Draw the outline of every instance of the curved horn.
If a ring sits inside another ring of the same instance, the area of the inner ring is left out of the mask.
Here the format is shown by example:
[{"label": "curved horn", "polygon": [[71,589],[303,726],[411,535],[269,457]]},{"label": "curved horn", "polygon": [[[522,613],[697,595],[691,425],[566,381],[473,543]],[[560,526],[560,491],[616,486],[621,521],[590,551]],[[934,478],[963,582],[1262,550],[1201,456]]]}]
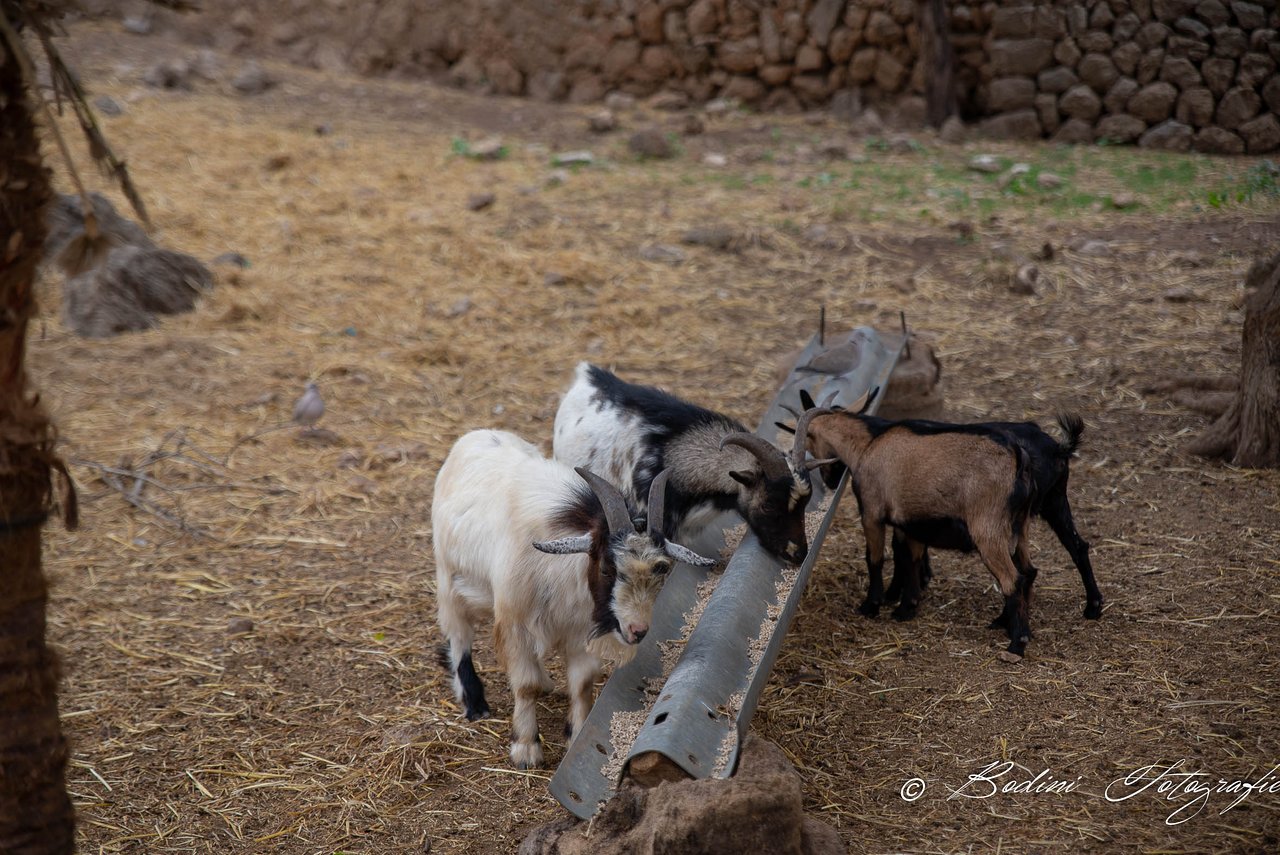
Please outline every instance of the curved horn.
[{"label": "curved horn", "polygon": [[721,450],[730,445],[737,445],[752,453],[759,462],[761,469],[768,478],[773,479],[789,477],[790,473],[783,456],[779,449],[761,437],[754,434],[743,432],[734,432],[724,437],[719,445]]},{"label": "curved horn", "polygon": [[647,508],[648,521],[647,525],[649,535],[664,537],[665,511],[665,490],[669,473],[664,469],[653,480],[650,485]]},{"label": "curved horn", "polygon": [[838,393],[833,392],[826,399],[822,405],[808,409],[802,414],[797,422],[795,430],[795,438],[792,449],[791,459],[797,469],[802,469],[805,464],[807,434],[810,422],[814,417],[835,412],[831,407]]},{"label": "curved horn", "polygon": [[621,532],[626,533],[634,531],[631,513],[626,501],[620,492],[609,482],[583,467],[575,467],[575,471],[583,478],[599,500],[605,513],[610,532]]}]

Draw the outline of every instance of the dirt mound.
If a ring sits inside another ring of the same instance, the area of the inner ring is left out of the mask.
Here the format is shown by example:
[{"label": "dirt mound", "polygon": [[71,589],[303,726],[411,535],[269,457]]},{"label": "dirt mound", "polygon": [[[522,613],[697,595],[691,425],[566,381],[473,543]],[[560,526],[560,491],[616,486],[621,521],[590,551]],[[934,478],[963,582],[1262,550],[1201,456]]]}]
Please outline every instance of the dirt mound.
[{"label": "dirt mound", "polygon": [[104,264],[67,280],[64,290],[64,321],[78,334],[89,337],[108,337],[124,332],[144,330],[156,325],[158,315],[184,312],[192,309],[198,296],[210,289],[213,283],[212,274],[195,258],[182,253],[150,246],[122,246],[111,249]]},{"label": "dirt mound", "polygon": [[559,820],[532,832],[519,848],[519,855],[618,855],[639,852],[678,852],[684,855],[715,855],[726,852],[766,852],[781,855],[842,855],[847,851],[835,830],[803,813],[800,777],[779,747],[758,738],[750,738],[745,746],[739,770],[733,778],[665,782],[650,790],[628,783],[601,810],[590,824],[570,819]]}]

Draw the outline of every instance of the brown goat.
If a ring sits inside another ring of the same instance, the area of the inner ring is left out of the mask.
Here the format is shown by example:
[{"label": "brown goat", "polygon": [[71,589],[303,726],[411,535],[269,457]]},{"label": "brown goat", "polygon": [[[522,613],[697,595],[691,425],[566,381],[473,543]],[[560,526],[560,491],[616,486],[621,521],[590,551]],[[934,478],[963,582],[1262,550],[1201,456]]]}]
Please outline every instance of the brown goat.
[{"label": "brown goat", "polygon": [[[1036,570],[1029,560],[1027,534],[1034,487],[1027,453],[1003,434],[966,425],[913,421],[897,422],[852,412],[815,408],[803,413],[796,430],[807,433],[807,448],[815,458],[836,458],[850,470],[852,487],[859,505],[865,537],[869,582],[867,596],[859,611],[874,617],[884,600],[883,565],[886,526],[892,526],[905,537],[914,567],[919,565],[926,547],[978,552],[1005,597],[1005,610],[996,624],[1006,627],[1010,638],[1009,653],[1021,656],[1029,639],[1028,606]],[[895,618],[912,618],[920,596],[919,574],[909,572]],[[826,475],[838,475],[835,463]]]}]

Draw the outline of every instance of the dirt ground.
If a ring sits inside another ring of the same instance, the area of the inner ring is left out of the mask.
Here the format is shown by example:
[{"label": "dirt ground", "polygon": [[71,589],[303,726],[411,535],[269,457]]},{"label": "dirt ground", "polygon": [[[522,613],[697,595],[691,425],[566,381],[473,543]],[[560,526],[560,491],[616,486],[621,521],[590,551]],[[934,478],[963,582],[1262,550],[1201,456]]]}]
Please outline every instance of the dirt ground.
[{"label": "dirt ground", "polygon": [[[705,134],[678,137],[675,159],[643,162],[626,152],[626,135],[647,123],[679,130],[684,116],[635,110],[611,136],[589,134],[583,109],[475,97],[420,84],[337,77],[272,66],[282,85],[249,99],[226,85],[240,61],[223,58],[221,76],[188,92],[147,89],[138,80],[152,61],[190,49],[82,24],[66,45],[94,94],[110,94],[126,108],[104,126],[135,172],[164,244],[203,257],[243,252],[250,268],[218,267],[220,285],[195,311],[147,332],[98,342],[74,338],[57,318],[59,280],[48,275],[31,345],[34,380],[55,414],[84,500],[82,531],[49,531],[50,633],[65,662],[62,708],[74,756],[69,773],[84,852],[410,852],[511,853],[530,828],[562,814],[539,773],[515,773],[506,759],[510,697],[484,638],[477,656],[497,718],[467,724],[437,667],[429,509],[434,474],[453,440],[473,427],[502,427],[548,445],[558,395],[583,357],[753,421],[774,391],[775,360],[811,335],[822,303],[833,328],[895,324],[899,309],[937,342],[953,418],[1049,419],[1060,408],[1084,416],[1087,442],[1073,468],[1071,499],[1109,605],[1101,622],[1082,621],[1083,592],[1067,556],[1043,525],[1035,529],[1039,583],[1028,659],[1014,667],[996,659],[1002,640],[985,626],[999,608],[989,575],[974,558],[940,554],[920,617],[910,625],[856,615],[865,588],[860,528],[846,509],[829,539],[752,729],[783,747],[803,774],[809,810],[837,828],[852,852],[1280,852],[1280,787],[1223,812],[1236,796],[1213,792],[1195,817],[1169,815],[1192,799],[1124,786],[1123,778],[1155,763],[1228,781],[1260,779],[1279,762],[1280,473],[1238,470],[1188,457],[1180,448],[1206,421],[1143,387],[1167,374],[1232,374],[1239,364],[1241,278],[1254,254],[1280,244],[1280,199],[1266,193],[1207,205],[1206,190],[1234,185],[1259,162],[1121,150],[853,137],[829,120],[738,114],[705,118]],[[1071,192],[1022,193],[964,168],[980,152],[1068,175]],[[685,244],[679,264],[645,259],[640,251],[708,223],[727,223],[738,237],[727,250]],[[988,793],[968,778],[1005,759],[1017,765],[1002,780],[1078,780],[1072,793]],[[306,380],[319,383],[329,408],[315,437],[282,425]],[[1010,294],[1002,270],[1052,243],[1035,295]],[[564,696],[549,696],[540,709],[550,762],[560,759]],[[507,156],[482,163],[459,153],[498,131]],[[551,153],[590,148],[597,163],[555,174]],[[854,157],[832,161],[820,153],[834,138]],[[1089,238],[1107,242],[1105,256],[1073,251]],[[912,777],[927,785],[914,803],[899,794]],[[1133,208],[1088,201],[1135,192]],[[487,191],[495,203],[472,213],[467,198]],[[148,483],[112,473],[147,465]]]}]

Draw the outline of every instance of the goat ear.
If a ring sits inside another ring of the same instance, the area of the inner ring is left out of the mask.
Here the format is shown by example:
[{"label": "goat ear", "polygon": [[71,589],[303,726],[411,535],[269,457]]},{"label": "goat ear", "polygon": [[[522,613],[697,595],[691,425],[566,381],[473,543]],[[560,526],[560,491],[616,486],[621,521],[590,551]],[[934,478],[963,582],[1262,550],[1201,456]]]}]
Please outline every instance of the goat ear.
[{"label": "goat ear", "polygon": [[830,458],[819,460],[814,460],[806,461],[805,466],[806,470],[811,471],[821,466],[840,462],[840,458]]},{"label": "goat ear", "polygon": [[728,474],[733,480],[749,488],[754,486],[757,482],[757,474],[750,471],[737,471],[731,470]]},{"label": "goat ear", "polygon": [[668,540],[664,545],[664,550],[668,556],[678,561],[695,566],[709,567],[717,564],[718,560],[702,556],[683,546]]},{"label": "goat ear", "polygon": [[808,391],[802,388],[799,393],[801,404],[805,410],[811,409],[815,407],[815,403],[812,397]]},{"label": "goat ear", "polygon": [[794,435],[796,431],[794,426],[791,426],[779,421],[775,421],[775,426],[780,429],[790,434]]},{"label": "goat ear", "polygon": [[870,407],[877,397],[880,391],[880,387],[873,387],[866,395],[865,400],[861,402],[857,410],[858,415],[864,414]]},{"label": "goat ear", "polygon": [[566,537],[548,541],[535,541],[531,544],[538,551],[549,554],[575,554],[591,552],[592,539],[590,534]]}]

